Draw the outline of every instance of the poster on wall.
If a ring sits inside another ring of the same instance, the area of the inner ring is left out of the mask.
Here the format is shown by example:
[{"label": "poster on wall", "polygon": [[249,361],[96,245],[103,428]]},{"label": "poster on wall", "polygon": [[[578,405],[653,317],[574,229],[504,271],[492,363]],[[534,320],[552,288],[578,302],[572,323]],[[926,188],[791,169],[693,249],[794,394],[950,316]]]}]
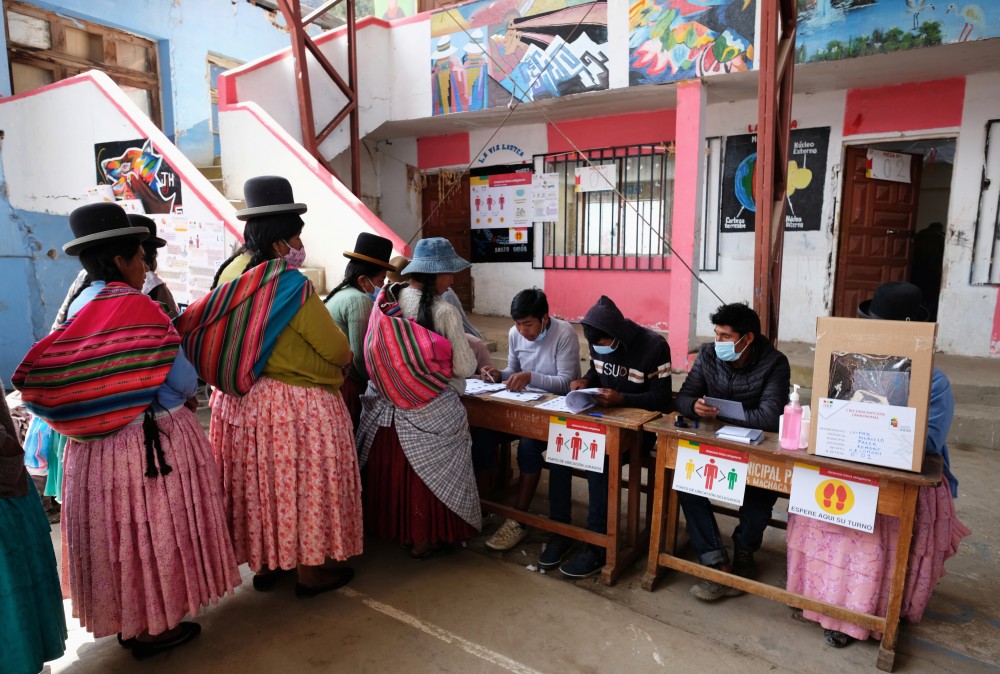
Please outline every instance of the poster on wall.
[{"label": "poster on wall", "polygon": [[528,228],[531,223],[532,173],[527,172],[512,173],[470,177],[471,229],[516,228]]},{"label": "poster on wall", "polygon": [[559,195],[560,179],[558,173],[542,173],[533,175],[531,198],[531,222],[553,222],[558,219],[559,207]]},{"label": "poster on wall", "polygon": [[97,185],[110,185],[117,201],[141,201],[145,215],[182,212],[181,179],[165,159],[156,150],[149,139],[140,138],[132,141],[114,141],[94,144]]},{"label": "poster on wall", "polygon": [[543,3],[521,3],[481,0],[434,12],[431,17],[430,61],[433,115],[479,110],[506,105],[512,100],[524,102],[607,89],[609,76],[607,0],[553,0]]},{"label": "poster on wall", "polygon": [[530,262],[532,258],[532,244],[533,236],[531,227],[524,228],[505,228],[471,229],[472,249],[472,263],[495,262]]},{"label": "poster on wall", "polygon": [[157,273],[167,284],[178,303],[188,304],[206,295],[211,288],[215,272],[228,255],[224,235],[224,224],[220,222],[190,220],[182,214],[161,214],[152,216],[156,222],[158,235],[166,241],[167,245],[159,250]]},{"label": "poster on wall", "polygon": [[755,33],[756,0],[714,0],[710,2],[692,2],[685,0],[631,0],[629,14],[629,79],[632,86],[668,82],[723,73],[744,72],[752,70]]},{"label": "poster on wall", "polygon": [[993,0],[977,3],[916,0],[868,0],[861,2],[854,0],[825,0],[818,2],[800,2],[797,19],[796,54],[798,63],[830,61],[939,45],[957,43],[1000,36],[1000,4]]},{"label": "poster on wall", "polygon": [[[786,204],[785,227],[787,231],[819,231],[821,227],[830,127],[791,130],[787,187],[785,196]],[[756,204],[754,181],[756,169],[756,135],[727,136],[722,176],[720,229],[723,233],[753,232]]]}]

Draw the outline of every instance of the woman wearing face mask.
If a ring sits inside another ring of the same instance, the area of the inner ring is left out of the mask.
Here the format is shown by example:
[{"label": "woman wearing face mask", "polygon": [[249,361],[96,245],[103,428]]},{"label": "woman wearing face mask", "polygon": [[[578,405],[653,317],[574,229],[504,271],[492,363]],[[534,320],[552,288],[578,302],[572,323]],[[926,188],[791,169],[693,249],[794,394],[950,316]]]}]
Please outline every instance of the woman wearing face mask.
[{"label": "woman wearing face mask", "polygon": [[298,569],[297,597],[309,597],[345,585],[354,574],[350,567],[325,568],[327,558],[341,561],[363,552],[359,469],[350,418],[339,392],[352,357],[346,336],[336,325],[307,278],[297,270],[306,254],[300,237],[306,205],[294,202],[288,180],[269,176],[248,180],[244,188],[248,207],[236,215],[246,221],[244,252],[228,260],[219,274],[219,285],[213,292],[190,306],[178,320],[178,328],[200,376],[218,389],[213,396],[210,440],[222,473],[229,522],[238,561],[247,563],[255,573],[254,588],[261,591],[272,589],[281,570]]},{"label": "woman wearing face mask", "polygon": [[341,394],[350,413],[354,428],[358,425],[361,413],[360,396],[366,389],[369,379],[364,359],[363,344],[369,318],[376,298],[383,285],[388,271],[398,271],[389,261],[392,253],[392,242],[388,239],[362,231],[358,236],[354,251],[345,251],[343,255],[350,260],[346,268],[343,281],[329,293],[324,303],[338,327],[347,335],[354,357],[348,374],[341,389]]}]

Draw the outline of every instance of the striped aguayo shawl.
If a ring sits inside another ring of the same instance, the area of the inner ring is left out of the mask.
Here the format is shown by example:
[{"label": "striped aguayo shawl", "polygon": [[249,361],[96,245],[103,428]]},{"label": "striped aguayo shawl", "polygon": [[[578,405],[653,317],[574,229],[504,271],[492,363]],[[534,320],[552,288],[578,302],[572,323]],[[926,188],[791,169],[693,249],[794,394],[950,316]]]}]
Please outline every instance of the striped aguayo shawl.
[{"label": "striped aguayo shawl", "polygon": [[247,394],[260,375],[273,350],[279,335],[314,291],[312,283],[300,272],[289,268],[284,260],[275,259],[248,270],[232,281],[219,286],[209,294],[189,306],[176,322],[183,339],[183,349],[202,379],[227,394],[239,397]]},{"label": "striped aguayo shawl", "polygon": [[92,441],[112,434],[129,424],[147,409],[165,380],[178,353],[180,337],[158,305],[140,292],[122,283],[110,283],[75,315],[39,342],[29,351],[13,376],[13,382],[28,409],[58,432],[79,441]]},{"label": "striped aguayo shawl", "polygon": [[371,313],[364,345],[364,356],[371,382],[380,394],[402,409],[414,409],[424,406],[439,395],[447,386],[452,373],[452,347],[447,339],[400,315],[399,306],[390,292],[383,291],[376,306]]}]

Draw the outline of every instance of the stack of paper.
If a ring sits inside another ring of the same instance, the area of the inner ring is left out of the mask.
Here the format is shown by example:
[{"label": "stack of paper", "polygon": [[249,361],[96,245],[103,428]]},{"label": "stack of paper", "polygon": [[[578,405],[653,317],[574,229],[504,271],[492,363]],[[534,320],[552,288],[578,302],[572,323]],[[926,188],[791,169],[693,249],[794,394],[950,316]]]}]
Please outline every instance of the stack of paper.
[{"label": "stack of paper", "polygon": [[579,413],[588,409],[596,405],[596,401],[594,399],[594,395],[600,393],[601,389],[597,388],[588,388],[569,392],[566,397],[566,406],[574,413]]},{"label": "stack of paper", "polygon": [[752,429],[733,426],[725,426],[716,431],[716,437],[726,440],[748,444],[758,444],[762,442],[764,438],[764,432],[758,429]]}]

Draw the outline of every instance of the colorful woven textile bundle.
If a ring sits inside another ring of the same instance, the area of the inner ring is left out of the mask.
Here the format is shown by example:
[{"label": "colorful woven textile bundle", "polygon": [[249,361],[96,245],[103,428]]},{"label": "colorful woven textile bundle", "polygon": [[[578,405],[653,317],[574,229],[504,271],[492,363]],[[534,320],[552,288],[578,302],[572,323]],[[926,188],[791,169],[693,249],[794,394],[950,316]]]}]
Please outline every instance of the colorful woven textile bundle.
[{"label": "colorful woven textile bundle", "polygon": [[276,259],[249,269],[232,281],[219,286],[209,294],[189,306],[177,320],[177,326],[182,336],[184,350],[202,379],[227,394],[237,396],[245,395],[260,375],[274,347],[279,335],[314,291],[312,283],[298,271],[289,268],[284,260]]},{"label": "colorful woven textile bundle", "polygon": [[400,408],[411,409],[422,407],[439,395],[447,386],[452,373],[452,347],[448,340],[409,319],[400,316],[398,306],[389,293],[383,291],[376,307],[371,313],[364,348],[365,361],[372,383],[384,397]]},{"label": "colorful woven textile bundle", "polygon": [[111,434],[132,422],[152,403],[159,387],[163,384],[178,353],[180,337],[158,305],[140,292],[122,283],[110,283],[73,317],[36,344],[25,357],[14,374],[13,383],[21,392],[24,403],[32,413],[48,422],[57,432],[81,441],[94,440]]}]

